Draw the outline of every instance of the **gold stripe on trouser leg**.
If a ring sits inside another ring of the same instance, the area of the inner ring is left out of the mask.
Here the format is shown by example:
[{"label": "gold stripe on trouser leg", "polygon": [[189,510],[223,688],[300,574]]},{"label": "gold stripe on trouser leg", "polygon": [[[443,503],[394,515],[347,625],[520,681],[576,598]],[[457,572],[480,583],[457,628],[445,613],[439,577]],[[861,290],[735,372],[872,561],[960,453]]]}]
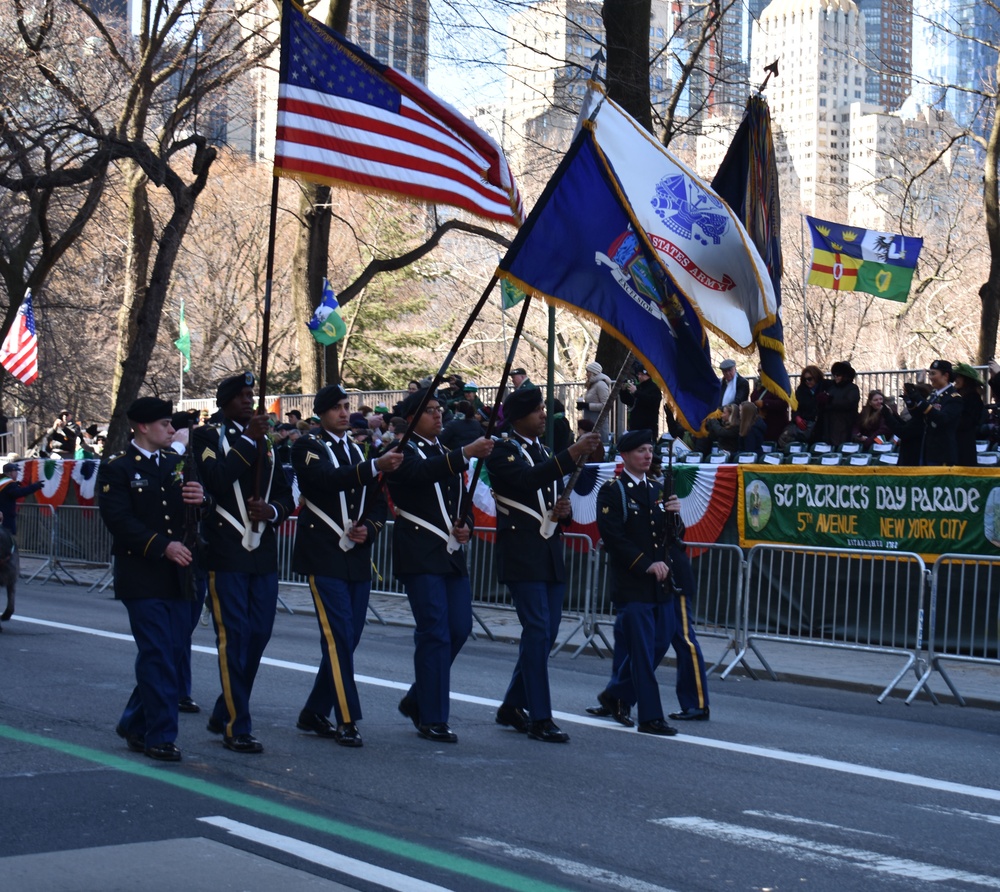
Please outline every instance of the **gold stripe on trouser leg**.
[{"label": "gold stripe on trouser leg", "polygon": [[315,583],[315,576],[310,575],[309,583],[321,628],[329,653],[335,693],[340,707],[340,713],[345,724],[353,721],[348,707],[338,655],[336,643],[329,622],[325,607]]},{"label": "gold stripe on trouser leg", "polygon": [[678,595],[680,600],[682,628],[682,636],[687,647],[690,652],[698,700],[698,709],[705,709],[705,699],[698,659],[697,651],[689,635],[689,622],[687,610],[687,599],[685,595]]},{"label": "gold stripe on trouser leg", "polygon": [[223,697],[227,708],[228,719],[226,723],[226,736],[231,738],[236,714],[235,704],[233,698],[227,655],[227,638],[226,631],[222,616],[221,605],[215,582],[215,572],[210,570],[208,578],[210,601],[216,625],[218,641],[218,656]]}]

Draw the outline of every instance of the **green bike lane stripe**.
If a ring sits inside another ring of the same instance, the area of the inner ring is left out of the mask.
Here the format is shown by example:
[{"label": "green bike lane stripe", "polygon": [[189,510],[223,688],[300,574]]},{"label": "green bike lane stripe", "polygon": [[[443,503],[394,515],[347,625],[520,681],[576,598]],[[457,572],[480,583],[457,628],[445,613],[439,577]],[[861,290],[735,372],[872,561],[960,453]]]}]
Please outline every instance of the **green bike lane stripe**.
[{"label": "green bike lane stripe", "polygon": [[448,871],[459,876],[476,879],[513,892],[567,892],[566,888],[530,878],[502,868],[498,868],[387,835],[331,819],[211,782],[177,773],[177,769],[136,762],[108,753],[0,724],[0,738],[41,747],[125,773],[162,783],[220,802],[355,843],[423,865]]}]

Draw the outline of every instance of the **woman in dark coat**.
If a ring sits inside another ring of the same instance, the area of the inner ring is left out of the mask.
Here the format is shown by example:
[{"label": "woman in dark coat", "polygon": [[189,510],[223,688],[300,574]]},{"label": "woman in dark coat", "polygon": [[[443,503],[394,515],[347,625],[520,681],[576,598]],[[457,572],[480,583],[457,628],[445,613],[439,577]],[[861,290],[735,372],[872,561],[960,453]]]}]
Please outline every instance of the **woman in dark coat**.
[{"label": "woman in dark coat", "polygon": [[793,442],[809,442],[812,438],[819,411],[819,396],[824,393],[827,383],[821,370],[816,365],[809,365],[802,369],[800,381],[795,390],[797,408],[793,414],[792,421],[782,433],[778,441],[780,446],[784,447]]},{"label": "woman in dark coat", "polygon": [[860,401],[860,390],[854,382],[856,374],[849,362],[835,362],[831,368],[832,381],[818,399],[819,409],[814,442],[825,442],[838,449],[844,442],[850,441],[858,417]]},{"label": "woman in dark coat", "polygon": [[654,442],[658,437],[660,407],[662,400],[662,395],[658,386],[651,378],[645,369],[641,368],[637,370],[637,384],[625,384],[619,395],[622,403],[632,408],[628,415],[627,430],[652,430]]},{"label": "woman in dark coat", "polygon": [[966,363],[957,363],[954,368],[954,379],[955,389],[960,393],[962,401],[962,413],[956,431],[957,457],[956,465],[970,467],[977,466],[976,441],[986,420],[986,414],[982,396],[983,382],[976,369]]},{"label": "woman in dark coat", "polygon": [[454,404],[455,415],[442,430],[439,436],[440,442],[449,450],[457,449],[468,445],[484,435],[484,428],[475,416],[476,410],[472,403],[467,400],[461,400]]}]

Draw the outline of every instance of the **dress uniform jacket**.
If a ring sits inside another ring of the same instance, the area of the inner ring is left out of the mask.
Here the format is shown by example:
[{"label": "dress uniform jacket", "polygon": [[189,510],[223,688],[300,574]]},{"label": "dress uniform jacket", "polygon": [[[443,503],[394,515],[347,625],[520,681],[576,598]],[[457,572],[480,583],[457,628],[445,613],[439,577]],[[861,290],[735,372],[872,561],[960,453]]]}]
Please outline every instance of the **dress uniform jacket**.
[{"label": "dress uniform jacket", "polygon": [[563,490],[563,478],[573,470],[575,463],[567,450],[553,456],[540,443],[530,443],[512,434],[508,439],[498,441],[486,464],[497,505],[498,555],[499,582],[506,583],[526,581],[561,582],[566,579],[560,525],[550,538],[543,538],[540,529]]},{"label": "dress uniform jacket", "polygon": [[115,558],[115,597],[119,599],[139,599],[144,598],[185,599],[181,568],[163,556],[169,542],[183,539],[185,510],[181,492],[183,484],[183,458],[169,451],[160,453],[159,465],[130,444],[124,453],[101,463],[98,475],[99,511],[114,540],[113,551]]},{"label": "dress uniform jacket", "polygon": [[274,527],[284,521],[295,508],[290,487],[280,466],[275,464],[270,450],[266,453],[261,475],[261,496],[278,512],[274,523],[258,523],[259,544],[249,549],[245,543],[251,544],[251,523],[247,515],[246,503],[254,491],[258,445],[244,437],[240,426],[228,420],[221,427],[205,426],[193,429],[193,447],[200,481],[215,500],[215,510],[205,521],[203,529],[206,541],[207,570],[256,574],[274,573],[277,566],[277,545]]},{"label": "dress uniform jacket", "polygon": [[611,480],[600,489],[597,500],[597,523],[608,557],[614,600],[618,603],[638,602],[657,603],[670,600],[672,596],[671,583],[659,583],[647,570],[656,561],[669,561],[668,549],[681,536],[675,529],[676,518],[666,513],[662,486],[647,479],[638,485],[625,473],[620,480]]},{"label": "dress uniform jacket", "polygon": [[[957,431],[962,415],[962,400],[960,395],[950,383],[939,395],[931,395],[928,399],[932,407],[927,409],[924,415],[924,434],[921,464],[926,466],[931,465],[955,465],[958,461]],[[940,409],[932,408],[939,403]]]},{"label": "dress uniform jacket", "polygon": [[[399,577],[423,574],[468,576],[464,548],[448,553],[447,540],[456,517],[464,487],[465,458],[460,448],[446,452],[442,446],[414,437],[404,446],[404,460],[388,479],[388,488],[397,516],[393,534],[393,550],[394,572]],[[464,518],[470,530],[474,523],[470,509]]]},{"label": "dress uniform jacket", "polygon": [[[349,455],[338,456],[339,447],[327,433],[300,437],[292,449],[292,462],[304,501],[298,517],[292,570],[303,575],[329,576],[353,582],[371,580],[371,546],[384,524],[387,510],[385,500],[376,486],[377,474],[356,444],[348,444]],[[338,546],[343,531],[366,512],[367,541],[345,551]]]}]

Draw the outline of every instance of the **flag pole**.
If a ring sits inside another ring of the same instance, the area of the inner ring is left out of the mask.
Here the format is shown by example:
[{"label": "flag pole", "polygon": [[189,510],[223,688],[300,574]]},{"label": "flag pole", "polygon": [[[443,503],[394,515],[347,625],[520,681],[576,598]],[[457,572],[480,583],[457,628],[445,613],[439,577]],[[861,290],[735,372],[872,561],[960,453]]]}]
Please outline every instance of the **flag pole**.
[{"label": "flag pole", "polygon": [[183,353],[179,353],[179,398],[178,402],[182,404],[184,397],[183,398],[184,389],[184,370],[185,358]]},{"label": "flag pole", "polygon": [[805,223],[804,215],[800,215],[800,249],[802,257],[803,277],[803,317],[805,365],[809,365],[809,335],[808,312],[807,296],[808,280],[808,276],[806,264],[805,241],[804,235]]},{"label": "flag pole", "polygon": [[[484,436],[488,438],[493,436],[504,395],[504,391],[507,383],[528,311],[532,295],[527,293],[524,299],[522,309],[515,328],[507,355],[505,365],[497,389],[495,401]],[[463,492],[459,500],[457,515],[454,526],[458,526],[464,516],[467,505],[471,504],[480,478],[479,472],[479,465],[477,464],[477,473],[473,475],[467,492]]]},{"label": "flag pole", "polygon": [[[279,177],[272,175],[272,184],[269,221],[268,244],[266,259],[266,270],[262,330],[261,365],[258,385],[259,391],[257,414],[264,414],[267,385],[267,376],[270,345],[269,340],[271,313],[271,302],[275,249],[276,227],[279,186]],[[262,479],[267,447],[264,439],[257,443],[257,455],[254,478],[253,497],[259,500],[262,488]],[[258,524],[255,520],[251,526],[255,533],[258,529]]]}]

